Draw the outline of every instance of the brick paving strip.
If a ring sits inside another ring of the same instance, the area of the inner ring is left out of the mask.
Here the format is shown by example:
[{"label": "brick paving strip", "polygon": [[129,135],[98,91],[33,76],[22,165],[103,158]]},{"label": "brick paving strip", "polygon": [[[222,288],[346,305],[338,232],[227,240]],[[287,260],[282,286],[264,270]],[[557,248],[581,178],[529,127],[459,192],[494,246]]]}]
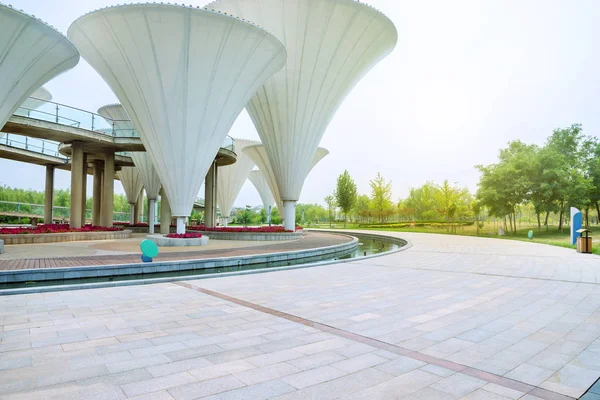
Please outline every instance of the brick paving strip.
[{"label": "brick paving strip", "polygon": [[[310,232],[304,234],[303,239],[260,246],[245,247],[230,249],[220,249],[197,251],[162,253],[153,260],[157,262],[168,261],[191,260],[224,257],[232,257],[250,255],[276,253],[311,249],[346,243],[352,240],[347,236],[337,234]],[[122,254],[120,255],[65,257],[0,260],[0,270],[44,269],[49,268],[78,267],[104,265],[127,264],[140,263],[140,254]]]},{"label": "brick paving strip", "polygon": [[508,388],[547,400],[573,400],[574,398],[542,388],[457,363],[439,358],[367,337],[293,315],[253,303],[218,292],[213,291],[184,282],[174,282],[173,284],[196,291],[252,309],[326,332],[345,338],[420,361],[438,366]]}]

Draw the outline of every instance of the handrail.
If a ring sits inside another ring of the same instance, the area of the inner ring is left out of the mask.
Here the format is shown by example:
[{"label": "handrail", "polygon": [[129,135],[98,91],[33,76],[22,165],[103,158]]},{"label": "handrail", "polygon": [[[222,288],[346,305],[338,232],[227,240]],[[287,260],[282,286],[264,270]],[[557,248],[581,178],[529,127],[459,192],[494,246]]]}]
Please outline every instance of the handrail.
[{"label": "handrail", "polygon": [[[126,122],[131,124],[131,120],[114,120],[95,113],[66,105],[38,98],[31,96],[29,99],[34,102],[36,108],[29,108],[22,106],[18,108],[14,115],[45,121],[57,123],[62,125],[84,129],[116,138],[131,137],[139,137],[139,133],[134,128],[130,129],[120,129],[116,127]],[[221,147],[235,152],[235,141],[232,137],[228,135]]]},{"label": "handrail", "polygon": [[0,144],[13,148],[26,150],[41,154],[56,157],[66,160],[69,158],[59,153],[59,143],[42,139],[30,138],[26,136],[9,133],[5,134],[0,134]]}]

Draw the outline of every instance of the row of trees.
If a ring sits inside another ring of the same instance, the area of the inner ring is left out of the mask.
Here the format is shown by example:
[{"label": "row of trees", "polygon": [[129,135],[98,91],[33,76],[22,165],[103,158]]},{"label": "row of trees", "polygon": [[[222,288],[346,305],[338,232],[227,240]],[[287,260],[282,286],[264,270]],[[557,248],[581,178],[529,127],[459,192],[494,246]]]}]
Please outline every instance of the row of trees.
[{"label": "row of trees", "polygon": [[354,215],[356,219],[362,222],[374,219],[383,223],[391,217],[396,214],[396,208],[392,198],[392,194],[391,181],[386,181],[379,172],[376,177],[369,182],[371,190],[370,196],[363,194],[359,195],[354,181],[350,176],[347,170],[338,177],[335,192],[324,199],[328,207],[329,220],[332,221],[336,207],[338,206],[344,216],[345,227],[349,216]]},{"label": "row of trees", "polygon": [[584,211],[587,226],[589,223],[589,209],[595,209],[600,216],[600,141],[594,137],[583,135],[581,124],[575,124],[567,128],[555,130],[542,146],[524,143],[518,140],[510,142],[507,148],[500,150],[497,163],[485,166],[477,166],[481,174],[477,196],[481,206],[485,207],[490,215],[508,219],[507,225],[512,232],[516,232],[516,212],[519,206],[528,203],[532,205],[537,219],[538,230],[544,224],[547,229],[549,216],[553,213],[558,214],[558,229],[561,230],[565,221],[569,218],[568,207],[576,207]]}]

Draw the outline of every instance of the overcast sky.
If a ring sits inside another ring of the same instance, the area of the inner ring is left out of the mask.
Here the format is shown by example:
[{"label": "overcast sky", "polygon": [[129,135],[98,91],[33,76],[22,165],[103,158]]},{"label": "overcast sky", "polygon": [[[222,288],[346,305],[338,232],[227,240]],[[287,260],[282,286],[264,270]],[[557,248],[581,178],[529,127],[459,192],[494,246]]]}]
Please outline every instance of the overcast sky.
[{"label": "overcast sky", "polygon": [[[554,128],[582,122],[585,133],[596,135],[599,129],[600,59],[596,42],[600,34],[600,2],[593,0],[456,0],[371,0],[370,4],[382,11],[394,21],[399,33],[399,42],[394,52],[373,69],[354,89],[339,109],[320,144],[330,150],[330,155],[318,164],[306,180],[300,202],[323,202],[323,198],[334,190],[336,177],[346,168],[355,180],[361,193],[369,193],[369,181],[379,172],[393,183],[394,200],[406,196],[410,187],[418,186],[428,180],[441,182],[444,178],[475,190],[478,177],[474,165],[494,162],[498,149],[514,138],[541,144]],[[92,111],[117,99],[97,73],[82,59],[78,66],[45,85],[52,93],[55,101]],[[73,20],[91,10],[117,3],[113,0],[9,0],[16,7],[35,15],[64,32]],[[44,190],[44,168],[0,159],[0,184]],[[233,137],[258,138],[257,132],[244,110],[230,132]],[[260,204],[260,198],[248,182],[235,205]],[[57,170],[56,188],[67,188],[70,183],[70,173]],[[203,5],[208,2],[187,0],[186,4]],[[123,193],[118,182],[115,191]],[[91,176],[87,185],[91,194]]]}]

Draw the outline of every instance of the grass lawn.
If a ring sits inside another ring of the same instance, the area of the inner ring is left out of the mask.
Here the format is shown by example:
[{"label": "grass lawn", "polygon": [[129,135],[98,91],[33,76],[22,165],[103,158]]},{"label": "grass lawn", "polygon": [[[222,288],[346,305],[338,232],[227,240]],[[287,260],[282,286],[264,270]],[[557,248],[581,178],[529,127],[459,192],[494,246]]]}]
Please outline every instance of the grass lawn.
[{"label": "grass lawn", "polygon": [[[389,229],[381,228],[360,228],[358,224],[347,224],[347,229],[356,229],[380,231],[411,232],[424,233],[447,234],[470,236],[489,237],[510,240],[516,240],[540,243],[569,248],[575,249],[577,247],[569,243],[570,229],[568,226],[563,227],[563,232],[559,231],[557,226],[549,226],[548,231],[544,226],[539,232],[536,225],[523,224],[518,227],[516,234],[507,233],[505,236],[498,236],[498,227],[488,223],[480,230],[478,236],[476,226],[457,227],[455,232],[450,232],[445,228],[424,227],[406,228],[393,228]],[[592,232],[590,236],[600,235],[600,226],[593,226],[589,228]],[[600,254],[600,243],[593,245],[593,254]],[[343,229],[344,225],[339,223],[335,223],[332,228],[339,229]],[[330,227],[329,224],[322,224],[317,227],[325,229]],[[529,230],[533,230],[533,238],[531,241],[528,237]]]}]

